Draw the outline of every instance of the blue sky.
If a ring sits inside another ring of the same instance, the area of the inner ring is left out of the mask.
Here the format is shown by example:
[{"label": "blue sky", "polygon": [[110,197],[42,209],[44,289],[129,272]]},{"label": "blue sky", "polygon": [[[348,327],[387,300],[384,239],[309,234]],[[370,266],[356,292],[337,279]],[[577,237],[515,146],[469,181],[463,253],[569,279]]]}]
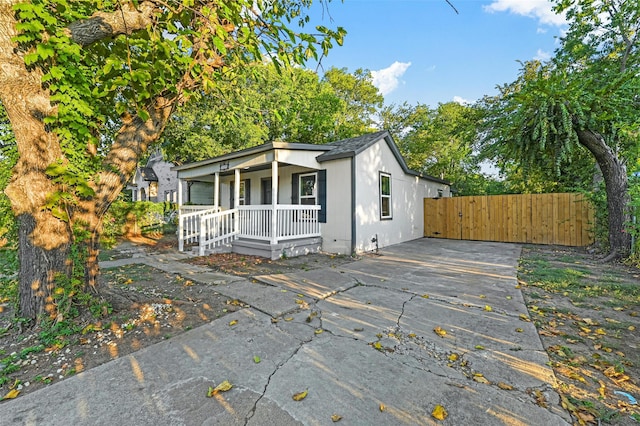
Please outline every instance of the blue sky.
[{"label": "blue sky", "polygon": [[374,78],[374,83],[384,95],[386,104],[407,102],[411,104],[421,103],[434,107],[439,103],[454,101],[472,102],[486,95],[497,94],[496,86],[514,81],[520,68],[518,60],[549,59],[557,45],[557,38],[566,26],[564,19],[551,11],[551,3],[546,0],[450,0],[460,14],[457,14],[445,0],[333,0],[329,5],[330,20],[326,12],[320,21],[321,11],[318,7],[313,16],[324,25],[332,27],[343,26],[348,32],[343,46],[336,46],[322,62],[322,68],[347,68],[350,73],[361,67],[370,70]]}]

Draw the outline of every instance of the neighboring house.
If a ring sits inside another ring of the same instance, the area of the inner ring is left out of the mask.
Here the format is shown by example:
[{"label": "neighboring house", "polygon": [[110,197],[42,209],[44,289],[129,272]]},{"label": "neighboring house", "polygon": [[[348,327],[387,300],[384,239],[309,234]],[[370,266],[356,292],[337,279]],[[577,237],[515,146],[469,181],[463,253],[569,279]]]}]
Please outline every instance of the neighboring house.
[{"label": "neighboring house", "polygon": [[177,193],[178,185],[177,172],[171,169],[175,165],[164,160],[161,152],[157,151],[152,153],[145,167],[141,167],[137,168],[131,182],[126,188],[132,191],[132,201],[143,201],[162,202],[166,201],[170,202],[177,203]]},{"label": "neighboring house", "polygon": [[383,131],[322,145],[273,142],[207,160],[175,167],[182,190],[177,194],[180,207],[179,242],[181,251],[186,243],[197,243],[201,254],[224,244],[231,245],[233,251],[270,257],[291,256],[321,249],[331,253],[349,254],[362,252],[422,237],[423,233],[423,198],[450,197],[450,185],[446,181],[414,172],[408,168],[389,132]]}]

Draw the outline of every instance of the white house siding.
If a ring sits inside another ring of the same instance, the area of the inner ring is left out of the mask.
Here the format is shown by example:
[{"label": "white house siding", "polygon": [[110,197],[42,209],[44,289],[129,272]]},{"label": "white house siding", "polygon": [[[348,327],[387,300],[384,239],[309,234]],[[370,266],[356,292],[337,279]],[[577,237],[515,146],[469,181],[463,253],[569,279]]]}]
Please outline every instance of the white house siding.
[{"label": "white house siding", "polygon": [[326,176],[327,180],[327,208],[326,223],[321,224],[322,235],[323,239],[322,246],[323,251],[331,253],[344,254],[351,254],[351,224],[352,220],[351,209],[351,158],[345,158],[323,163],[323,167],[327,170]]},{"label": "white house siding", "polygon": [[[357,252],[370,251],[376,249],[376,243],[371,241],[377,237],[378,248],[422,237],[423,233],[423,197],[438,197],[438,189],[443,190],[443,196],[448,196],[448,190],[446,185],[426,180],[413,175],[406,174],[395,158],[387,143],[382,139],[356,156],[356,228],[355,243]],[[380,220],[379,184],[379,172],[389,173],[391,177],[391,187],[392,219]]]},{"label": "white house siding", "polygon": [[[292,175],[296,173],[307,173],[315,171],[303,167],[280,164],[278,170],[278,204],[292,204]],[[254,172],[240,173],[240,181],[250,180],[250,204],[254,205],[261,204],[261,180],[267,178],[271,178],[271,169],[267,169]],[[230,185],[235,179],[234,175],[220,176],[220,204],[223,209],[230,209],[230,204],[231,192],[234,189]],[[321,167],[317,162],[315,167]],[[212,188],[214,184],[209,184]]]},{"label": "white house siding", "polygon": [[153,165],[153,169],[158,178],[158,202],[168,201],[173,202],[177,202],[177,189],[178,187],[177,172],[171,170],[172,164],[164,161],[160,161]]}]

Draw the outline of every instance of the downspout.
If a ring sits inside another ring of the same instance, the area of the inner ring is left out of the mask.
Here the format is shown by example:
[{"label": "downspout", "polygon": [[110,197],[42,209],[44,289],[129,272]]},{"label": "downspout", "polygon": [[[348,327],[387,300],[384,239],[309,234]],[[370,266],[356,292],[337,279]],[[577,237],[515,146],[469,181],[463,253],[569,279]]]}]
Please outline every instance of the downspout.
[{"label": "downspout", "polygon": [[356,187],[356,174],[355,159],[355,155],[351,157],[351,210],[352,214],[351,221],[351,255],[354,255],[356,251]]}]

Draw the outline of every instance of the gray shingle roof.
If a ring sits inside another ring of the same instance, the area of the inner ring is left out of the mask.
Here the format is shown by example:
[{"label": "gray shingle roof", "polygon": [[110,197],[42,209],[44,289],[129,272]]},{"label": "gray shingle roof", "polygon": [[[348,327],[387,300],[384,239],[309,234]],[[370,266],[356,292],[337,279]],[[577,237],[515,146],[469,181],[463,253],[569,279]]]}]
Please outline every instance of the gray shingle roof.
[{"label": "gray shingle roof", "polygon": [[351,157],[356,155],[376,142],[386,135],[388,135],[388,131],[378,131],[380,132],[371,133],[356,137],[337,141],[326,144],[326,146],[333,146],[333,149],[316,157],[317,161],[321,162],[333,159]]},{"label": "gray shingle roof", "polygon": [[154,171],[151,167],[145,167],[140,169],[141,177],[142,175],[143,180],[148,181],[158,181],[158,177]]}]

